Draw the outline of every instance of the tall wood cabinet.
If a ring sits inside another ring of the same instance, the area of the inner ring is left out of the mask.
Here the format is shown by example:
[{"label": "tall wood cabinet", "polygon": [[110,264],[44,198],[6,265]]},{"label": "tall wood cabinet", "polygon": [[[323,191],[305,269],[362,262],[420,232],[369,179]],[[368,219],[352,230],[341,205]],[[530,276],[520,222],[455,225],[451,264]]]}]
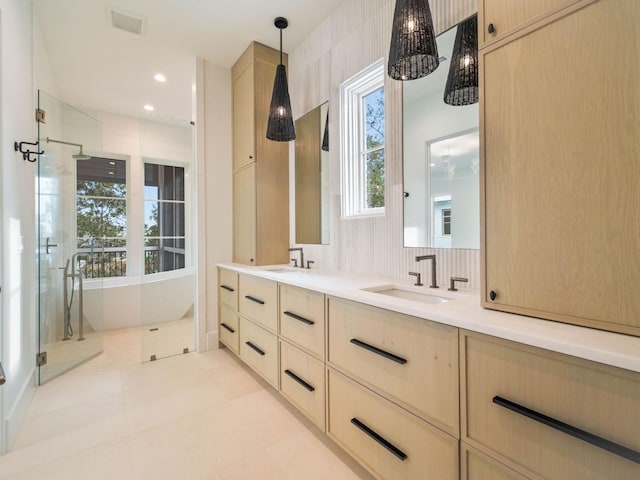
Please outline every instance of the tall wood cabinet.
[{"label": "tall wood cabinet", "polygon": [[[266,138],[268,114],[276,68],[280,57],[279,52],[254,41],[232,67],[233,132],[233,258],[235,262],[251,265],[259,265],[288,263],[289,229],[289,144],[285,142],[273,142]],[[286,65],[286,54],[282,60]]]},{"label": "tall wood cabinet", "polygon": [[[483,279],[482,304],[489,308],[636,335],[640,335],[640,213],[640,137],[637,132],[640,121],[640,69],[638,58],[640,31],[640,3],[636,0],[606,0],[556,1],[539,0],[526,2],[541,8],[523,29],[481,48],[481,109],[483,172]],[[486,17],[480,28],[487,28],[487,7],[495,1],[487,0],[479,4]],[[535,22],[548,3],[550,16]],[[569,4],[560,11],[557,6]]]}]

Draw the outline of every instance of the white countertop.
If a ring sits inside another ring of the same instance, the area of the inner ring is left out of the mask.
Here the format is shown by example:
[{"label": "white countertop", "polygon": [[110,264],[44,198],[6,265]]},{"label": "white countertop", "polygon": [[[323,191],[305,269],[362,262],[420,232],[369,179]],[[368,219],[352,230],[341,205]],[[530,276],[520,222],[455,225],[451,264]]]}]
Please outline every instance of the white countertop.
[{"label": "white countertop", "polygon": [[470,291],[451,292],[442,286],[438,289],[431,289],[427,286],[417,287],[426,293],[452,299],[446,303],[428,304],[367,291],[361,289],[385,285],[401,285],[410,289],[412,284],[388,279],[357,276],[340,272],[315,269],[308,270],[279,265],[255,267],[231,263],[222,263],[218,266],[287,284],[358,302],[505,339],[633,371],[640,372],[640,338],[583,327],[496,311],[482,308],[478,292]]}]

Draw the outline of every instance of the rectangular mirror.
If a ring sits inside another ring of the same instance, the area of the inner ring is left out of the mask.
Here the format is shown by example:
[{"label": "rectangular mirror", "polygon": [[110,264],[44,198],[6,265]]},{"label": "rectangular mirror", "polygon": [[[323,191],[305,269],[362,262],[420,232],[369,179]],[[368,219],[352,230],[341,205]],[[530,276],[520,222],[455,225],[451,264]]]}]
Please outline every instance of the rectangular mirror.
[{"label": "rectangular mirror", "polygon": [[329,244],[329,171],[328,102],[326,102],[298,119],[295,123],[296,136],[295,145],[295,240],[297,244]]},{"label": "rectangular mirror", "polygon": [[403,82],[403,166],[404,188],[404,246],[409,247],[479,249],[480,244],[479,197],[479,104],[464,106],[451,106],[444,103],[443,99],[457,28],[454,27],[438,36],[438,50],[441,60],[435,72],[420,79]]}]

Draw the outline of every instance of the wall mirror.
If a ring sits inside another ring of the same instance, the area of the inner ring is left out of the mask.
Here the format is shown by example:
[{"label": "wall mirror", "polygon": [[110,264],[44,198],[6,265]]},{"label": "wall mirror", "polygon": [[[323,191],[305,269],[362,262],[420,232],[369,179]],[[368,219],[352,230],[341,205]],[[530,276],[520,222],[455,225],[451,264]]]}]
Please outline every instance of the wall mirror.
[{"label": "wall mirror", "polygon": [[420,79],[403,82],[403,166],[404,188],[404,246],[411,247],[478,249],[480,245],[479,196],[479,104],[464,106],[451,106],[444,103],[443,98],[457,27],[454,27],[438,36],[437,42],[441,63],[434,73]]},{"label": "wall mirror", "polygon": [[327,128],[328,112],[328,101],[297,119],[295,125],[296,134],[295,147],[295,243],[300,244],[329,244],[329,141]]}]

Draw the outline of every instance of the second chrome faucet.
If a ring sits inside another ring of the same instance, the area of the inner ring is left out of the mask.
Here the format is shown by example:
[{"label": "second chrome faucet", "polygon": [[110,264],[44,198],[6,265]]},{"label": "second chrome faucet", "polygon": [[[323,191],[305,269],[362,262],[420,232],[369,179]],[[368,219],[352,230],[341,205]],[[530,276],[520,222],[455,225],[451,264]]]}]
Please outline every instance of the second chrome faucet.
[{"label": "second chrome faucet", "polygon": [[424,255],[415,257],[416,262],[419,262],[423,260],[431,260],[431,283],[430,288],[439,288],[437,284],[436,275],[436,258],[435,253],[431,255]]}]

